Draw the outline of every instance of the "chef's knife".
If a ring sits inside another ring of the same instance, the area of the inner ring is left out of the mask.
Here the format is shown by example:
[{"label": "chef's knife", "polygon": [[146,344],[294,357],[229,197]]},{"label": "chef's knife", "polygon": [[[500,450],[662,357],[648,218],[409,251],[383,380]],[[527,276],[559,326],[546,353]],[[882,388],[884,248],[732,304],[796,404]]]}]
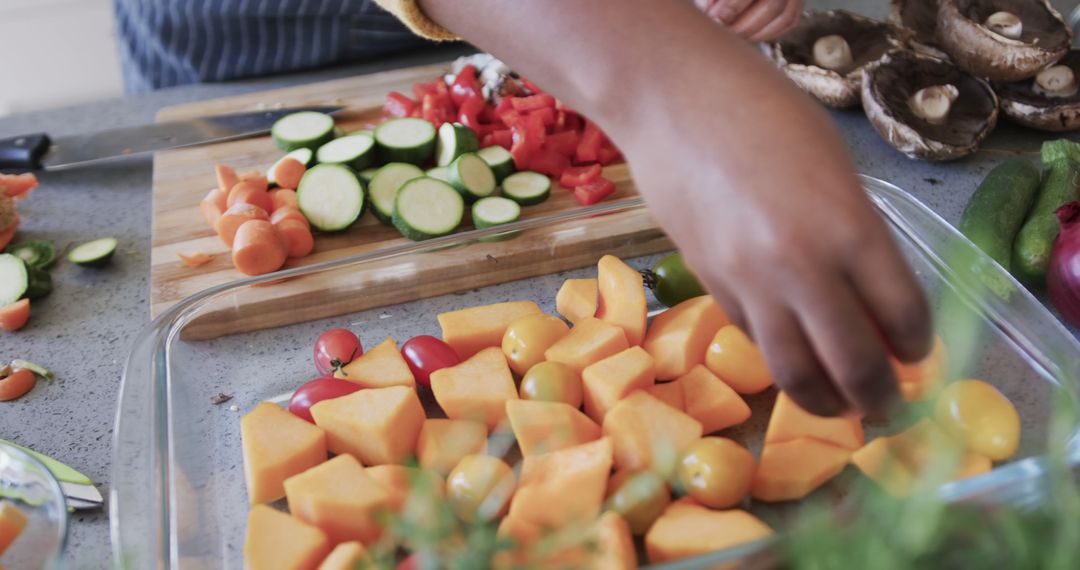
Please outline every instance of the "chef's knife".
[{"label": "chef's knife", "polygon": [[53,138],[44,133],[23,135],[0,140],[0,171],[29,171],[43,169],[50,170],[82,165],[118,157],[142,154],[162,150],[231,140],[264,134],[269,131],[275,121],[288,114],[301,111],[331,113],[340,110],[341,106],[311,106],[304,107],[232,114],[114,129],[87,134]]},{"label": "chef's knife", "polygon": [[41,462],[59,482],[62,490],[67,500],[68,507],[77,510],[96,509],[103,505],[104,499],[89,477],[74,469],[56,460],[10,441],[0,439],[0,442],[22,450]]}]

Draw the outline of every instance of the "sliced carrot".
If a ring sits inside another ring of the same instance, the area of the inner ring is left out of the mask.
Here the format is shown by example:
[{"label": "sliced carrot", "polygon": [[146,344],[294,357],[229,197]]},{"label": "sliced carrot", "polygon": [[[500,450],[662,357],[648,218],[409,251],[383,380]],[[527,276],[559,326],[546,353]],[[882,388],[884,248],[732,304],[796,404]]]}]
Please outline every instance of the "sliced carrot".
[{"label": "sliced carrot", "polygon": [[22,196],[26,194],[38,186],[39,182],[33,173],[13,174],[6,174],[0,173],[0,193],[12,198]]},{"label": "sliced carrot", "polygon": [[29,319],[30,315],[30,303],[29,299],[22,299],[13,303],[0,308],[0,328],[7,331],[12,332],[16,331],[25,326]]},{"label": "sliced carrot", "polygon": [[299,161],[293,158],[285,158],[278,163],[274,169],[274,177],[280,187],[288,189],[296,189],[302,177],[306,171],[306,166]]},{"label": "sliced carrot", "polygon": [[206,222],[213,228],[216,226],[217,221],[223,214],[227,207],[227,197],[226,193],[217,188],[213,188],[200,203],[200,210]]},{"label": "sliced carrot", "polygon": [[272,205],[272,214],[280,208],[287,206],[294,208],[298,208],[298,199],[294,190],[286,188],[279,188],[269,192]]},{"label": "sliced carrot", "polygon": [[220,164],[216,166],[216,175],[218,183],[218,188],[227,195],[228,193],[240,180],[235,170],[229,166]]},{"label": "sliced carrot", "polygon": [[265,210],[256,206],[242,202],[234,205],[227,210],[217,222],[216,229],[219,236],[226,245],[232,247],[237,232],[241,225],[250,220],[256,220],[269,221],[269,217]]},{"label": "sliced carrot", "polygon": [[260,207],[269,213],[273,207],[269,194],[264,187],[259,186],[257,182],[253,181],[242,181],[232,188],[228,195],[227,203],[227,207],[231,207],[239,202],[245,202]]},{"label": "sliced carrot", "polygon": [[277,234],[272,224],[265,220],[249,220],[241,225],[236,233],[232,249],[232,256],[234,265],[239,271],[248,275],[259,275],[272,272],[282,267],[286,260],[288,251]]},{"label": "sliced carrot", "polygon": [[310,228],[310,223],[299,209],[289,206],[285,206],[275,210],[270,220],[272,223],[276,225],[287,219],[294,219],[301,222],[306,226]]},{"label": "sliced carrot", "polygon": [[250,171],[246,173],[241,174],[239,178],[240,182],[253,182],[261,187],[265,190],[269,190],[268,178],[262,173],[258,171]]},{"label": "sliced carrot", "polygon": [[12,240],[18,228],[20,221],[17,215],[14,221],[8,228],[0,231],[0,250],[3,250]]},{"label": "sliced carrot", "polygon": [[314,244],[314,240],[310,229],[306,224],[291,218],[287,218],[277,223],[273,224],[279,236],[284,243],[288,251],[288,256],[292,258],[306,256],[312,251]]},{"label": "sliced carrot", "polygon": [[213,258],[213,256],[201,251],[190,254],[190,255],[178,252],[177,255],[181,260],[181,264],[187,267],[198,267],[210,262]]}]

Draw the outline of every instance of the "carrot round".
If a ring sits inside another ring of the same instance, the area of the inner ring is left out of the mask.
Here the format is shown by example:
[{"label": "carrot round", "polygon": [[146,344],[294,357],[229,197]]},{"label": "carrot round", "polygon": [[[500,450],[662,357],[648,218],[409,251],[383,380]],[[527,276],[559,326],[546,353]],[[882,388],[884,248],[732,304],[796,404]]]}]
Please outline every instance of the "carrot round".
[{"label": "carrot round", "polygon": [[252,182],[260,186],[264,190],[269,190],[268,178],[262,173],[258,171],[251,171],[240,175],[239,180],[241,182]]},{"label": "carrot round", "polygon": [[16,331],[25,326],[29,319],[30,315],[30,300],[25,298],[6,306],[0,307],[0,329],[12,332]]},{"label": "carrot round", "polygon": [[219,236],[226,246],[232,247],[237,232],[241,225],[248,221],[253,220],[269,221],[269,217],[264,209],[247,203],[242,202],[236,204],[228,209],[221,217],[216,224],[216,229]]},{"label": "carrot round", "polygon": [[227,195],[228,193],[240,180],[236,172],[232,167],[225,165],[216,165],[216,173],[218,184],[218,188]]},{"label": "carrot round", "polygon": [[302,177],[306,171],[306,166],[299,161],[293,158],[286,158],[277,163],[274,169],[274,177],[280,187],[288,189],[296,189]]},{"label": "carrot round", "polygon": [[270,219],[271,223],[276,225],[287,219],[292,219],[303,223],[306,227],[310,228],[310,223],[298,208],[290,206],[283,206],[283,207],[276,209]]},{"label": "carrot round", "polygon": [[217,221],[223,214],[227,207],[227,195],[218,188],[213,188],[200,203],[200,210],[207,223],[213,228],[216,226]]},{"label": "carrot round", "polygon": [[241,272],[248,275],[259,275],[275,271],[283,266],[287,258],[287,250],[270,222],[263,220],[249,220],[240,226],[236,233],[232,248],[232,255],[234,266]]},{"label": "carrot round", "polygon": [[294,208],[298,208],[298,199],[294,190],[286,188],[279,188],[269,192],[272,205],[272,213],[283,207],[288,206]]},{"label": "carrot round", "polygon": [[228,196],[227,203],[227,207],[231,207],[237,203],[244,202],[257,206],[268,212],[272,210],[273,206],[270,196],[264,187],[260,187],[256,182],[248,181],[242,181],[232,188]]},{"label": "carrot round", "polygon": [[311,231],[307,225],[294,219],[288,218],[274,225],[275,229],[288,250],[288,257],[294,258],[307,256],[313,250],[314,240]]}]

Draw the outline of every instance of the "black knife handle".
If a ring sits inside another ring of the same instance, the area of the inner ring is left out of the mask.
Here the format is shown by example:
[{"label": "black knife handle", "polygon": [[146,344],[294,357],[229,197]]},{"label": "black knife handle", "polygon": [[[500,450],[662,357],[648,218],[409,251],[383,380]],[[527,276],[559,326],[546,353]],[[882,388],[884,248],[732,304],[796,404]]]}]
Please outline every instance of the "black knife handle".
[{"label": "black knife handle", "polygon": [[50,147],[51,142],[47,134],[43,133],[24,135],[0,140],[0,171],[13,171],[17,172],[38,170],[42,167],[41,160]]}]

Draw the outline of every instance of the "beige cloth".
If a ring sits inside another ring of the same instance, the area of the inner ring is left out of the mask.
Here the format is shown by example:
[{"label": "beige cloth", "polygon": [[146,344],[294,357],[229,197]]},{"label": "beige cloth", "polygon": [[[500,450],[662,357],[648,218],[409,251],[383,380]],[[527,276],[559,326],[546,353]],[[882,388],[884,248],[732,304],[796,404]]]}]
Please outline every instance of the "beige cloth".
[{"label": "beige cloth", "polygon": [[453,40],[459,40],[460,38],[425,15],[418,4],[418,0],[375,0],[376,3],[399,19],[413,32],[428,39],[440,41]]}]

